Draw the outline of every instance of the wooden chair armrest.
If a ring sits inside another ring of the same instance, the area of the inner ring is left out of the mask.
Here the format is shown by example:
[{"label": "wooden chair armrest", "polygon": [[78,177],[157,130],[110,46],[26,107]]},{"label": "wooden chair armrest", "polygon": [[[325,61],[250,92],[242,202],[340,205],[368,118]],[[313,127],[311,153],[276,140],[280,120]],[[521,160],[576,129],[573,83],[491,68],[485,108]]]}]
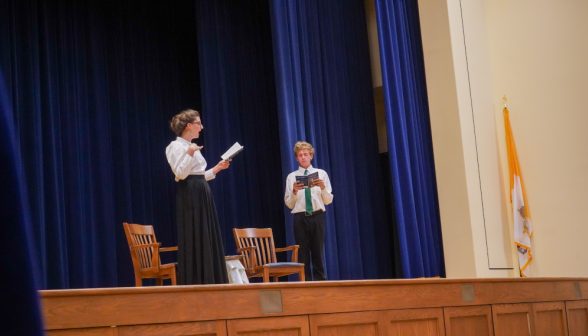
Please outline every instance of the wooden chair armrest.
[{"label": "wooden chair armrest", "polygon": [[237,253],[241,253],[245,251],[255,250],[258,248],[255,246],[251,246],[249,247],[239,248],[237,249]]},{"label": "wooden chair armrest", "polygon": [[131,246],[130,249],[131,251],[139,249],[147,248],[151,247],[156,248],[159,250],[160,243],[152,243],[150,244],[146,244]]},{"label": "wooden chair armrest", "polygon": [[[255,268],[257,263],[256,261],[255,254],[255,250],[257,250],[257,246],[248,246],[250,247],[239,248],[237,249],[237,253],[241,253],[243,256],[247,261],[247,265],[251,266],[249,267],[251,268]],[[245,252],[250,252],[248,253],[243,253]]]},{"label": "wooden chair armrest", "polygon": [[177,251],[178,251],[178,246],[174,246],[176,247],[160,248],[159,250],[160,252]]},{"label": "wooden chair armrest", "polygon": [[283,248],[275,248],[276,253],[277,252],[281,252],[297,249],[299,248],[299,245],[295,245],[291,246]]},{"label": "wooden chair armrest", "polygon": [[275,251],[277,252],[292,251],[292,261],[290,262],[294,262],[297,263],[298,261],[298,253],[299,245],[293,245],[288,247],[282,248],[276,248]]}]

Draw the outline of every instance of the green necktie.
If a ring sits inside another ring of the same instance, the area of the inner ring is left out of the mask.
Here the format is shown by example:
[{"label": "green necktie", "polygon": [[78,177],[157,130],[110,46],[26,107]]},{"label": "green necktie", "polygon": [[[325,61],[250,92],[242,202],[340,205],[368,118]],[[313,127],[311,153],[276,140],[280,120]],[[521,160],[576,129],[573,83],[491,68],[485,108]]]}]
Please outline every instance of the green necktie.
[{"label": "green necktie", "polygon": [[[310,186],[308,187],[310,188],[305,189],[305,194],[306,208],[306,212],[310,214],[314,213],[313,212],[313,209],[312,202]],[[305,176],[308,175],[308,171],[306,169],[304,173]]]}]

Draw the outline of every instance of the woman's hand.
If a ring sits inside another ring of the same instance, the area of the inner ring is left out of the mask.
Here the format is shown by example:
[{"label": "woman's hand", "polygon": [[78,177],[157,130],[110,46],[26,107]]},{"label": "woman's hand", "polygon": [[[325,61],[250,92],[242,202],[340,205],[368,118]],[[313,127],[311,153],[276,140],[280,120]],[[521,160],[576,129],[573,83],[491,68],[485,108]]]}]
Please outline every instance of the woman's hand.
[{"label": "woman's hand", "polygon": [[192,157],[196,151],[200,150],[204,147],[202,146],[198,146],[197,144],[193,143],[191,143],[187,152],[188,155]]},{"label": "woman's hand", "polygon": [[222,160],[213,168],[213,172],[215,175],[222,170],[229,168],[230,163],[231,159],[227,160]]}]

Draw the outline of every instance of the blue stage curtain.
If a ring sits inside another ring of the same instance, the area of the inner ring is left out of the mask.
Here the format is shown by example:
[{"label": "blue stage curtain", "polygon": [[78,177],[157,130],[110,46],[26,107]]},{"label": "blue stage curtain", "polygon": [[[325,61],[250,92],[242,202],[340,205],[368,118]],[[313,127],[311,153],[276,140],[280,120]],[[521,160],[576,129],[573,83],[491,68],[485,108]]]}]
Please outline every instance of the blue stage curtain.
[{"label": "blue stage curtain", "polygon": [[3,270],[0,282],[1,289],[0,294],[0,314],[2,321],[0,328],[0,335],[44,335],[37,292],[38,286],[34,255],[32,248],[32,226],[26,193],[25,180],[17,144],[16,132],[9,92],[0,69],[0,160],[2,164],[2,172],[0,176],[0,189],[4,195],[0,201],[0,212],[2,220],[2,247],[0,251],[0,264]]},{"label": "blue stage curtain", "polygon": [[[329,279],[355,279],[388,278],[392,275],[391,240],[385,205],[379,159],[366,18],[363,0],[331,0],[309,1],[272,0],[270,4],[271,14],[278,109],[283,182],[289,173],[299,168],[292,150],[296,141],[308,141],[316,148],[312,166],[323,169],[329,174],[333,188],[334,200],[332,205],[327,206],[326,221],[325,263]],[[285,208],[287,241],[294,244],[291,209]]]},{"label": "blue stage curtain", "polygon": [[224,0],[208,1],[197,1],[197,17],[202,93],[202,111],[204,146],[203,153],[211,168],[218,163],[222,154],[237,141],[246,148],[233,159],[229,169],[221,172],[216,179],[210,181],[223,234],[226,254],[237,254],[232,229],[249,227],[272,228],[276,247],[285,247],[283,217],[282,184],[279,139],[271,35],[268,0],[252,0],[244,1]]},{"label": "blue stage curtain", "polygon": [[[123,221],[154,225],[158,239],[167,247],[175,242],[174,208],[175,196],[175,181],[165,157],[165,146],[176,137],[169,128],[170,118],[184,108],[199,107],[199,81],[193,0],[174,1],[164,6],[146,6],[141,1],[92,1],[66,0],[56,1],[10,0],[0,4],[0,66],[5,75],[17,139],[17,147],[22,158],[22,173],[26,178],[32,224],[34,256],[39,260],[39,287],[47,289],[122,286],[132,286],[134,277],[130,256],[122,225]],[[3,202],[16,195],[3,195]]]},{"label": "blue stage curtain", "polygon": [[391,171],[401,257],[404,277],[409,278],[445,276],[435,173],[426,87],[417,0],[376,0],[376,7],[386,113]]}]

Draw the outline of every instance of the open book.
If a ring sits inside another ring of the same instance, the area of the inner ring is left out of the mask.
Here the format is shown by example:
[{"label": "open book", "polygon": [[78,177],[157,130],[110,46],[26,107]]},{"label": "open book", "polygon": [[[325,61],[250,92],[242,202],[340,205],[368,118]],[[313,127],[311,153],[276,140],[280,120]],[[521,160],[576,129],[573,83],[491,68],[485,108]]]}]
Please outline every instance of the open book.
[{"label": "open book", "polygon": [[316,172],[308,175],[296,176],[296,181],[302,183],[304,189],[312,188],[314,185],[314,179],[318,179],[319,178],[318,173],[318,171]]},{"label": "open book", "polygon": [[242,147],[237,141],[233,146],[226,151],[221,157],[224,160],[232,159],[233,157],[244,149],[243,145]]}]

